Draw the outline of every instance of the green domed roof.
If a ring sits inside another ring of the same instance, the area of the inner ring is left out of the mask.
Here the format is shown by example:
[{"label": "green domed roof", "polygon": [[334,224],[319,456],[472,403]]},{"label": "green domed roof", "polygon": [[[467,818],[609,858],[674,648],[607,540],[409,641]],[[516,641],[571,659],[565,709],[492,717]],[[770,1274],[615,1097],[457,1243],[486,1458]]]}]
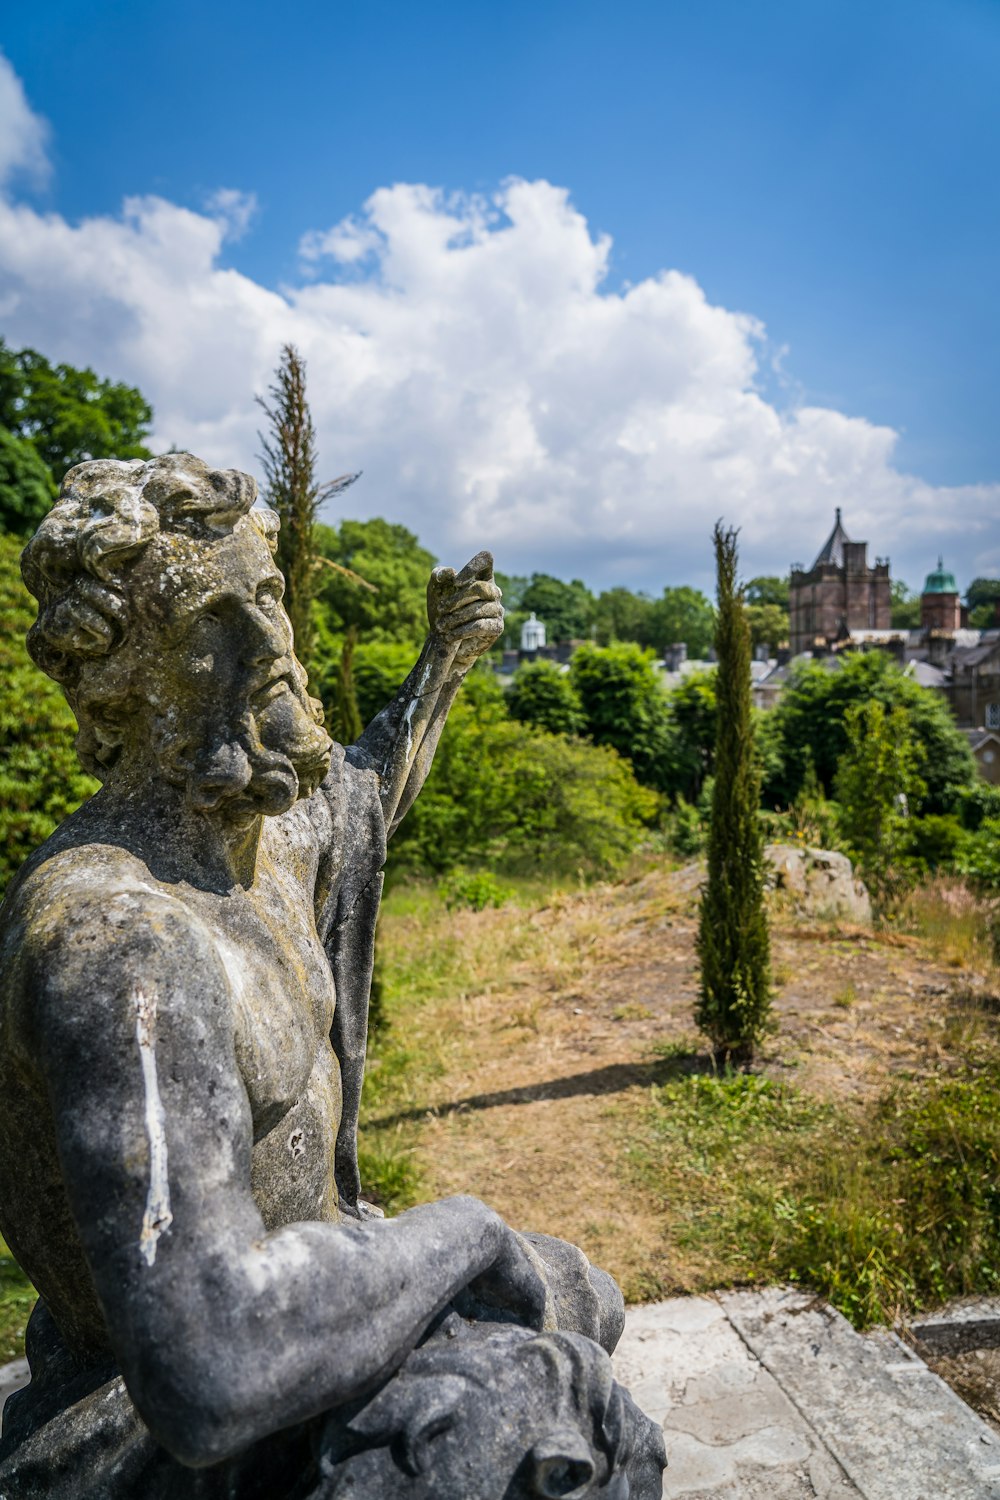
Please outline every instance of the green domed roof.
[{"label": "green domed roof", "polygon": [[927,575],[923,590],[923,594],[958,594],[958,589],[954,574],[943,569],[943,559],[939,557],[937,569]]}]

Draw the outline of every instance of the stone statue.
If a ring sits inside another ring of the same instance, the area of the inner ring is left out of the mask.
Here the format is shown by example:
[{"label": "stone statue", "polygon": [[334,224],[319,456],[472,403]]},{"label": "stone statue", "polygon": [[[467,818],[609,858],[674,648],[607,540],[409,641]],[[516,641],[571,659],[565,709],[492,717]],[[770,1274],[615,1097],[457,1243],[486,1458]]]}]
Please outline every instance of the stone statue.
[{"label": "stone statue", "polygon": [[28,644],[36,662],[62,685],[79,722],[78,754],[104,784],[26,863],[0,910],[0,1229],[41,1294],[26,1335],[32,1382],[6,1405],[0,1449],[2,1500],[294,1500],[333,1496],[495,1500],[501,1496],[660,1496],[662,1437],[611,1378],[608,1355],[621,1331],[624,1307],[614,1282],[563,1241],[515,1232],[481,1201],[457,1196],[385,1220],[360,1197],[356,1142],[374,936],[387,840],[420,789],[462,676],[503,629],[490,555],[430,577],[428,638],[412,673],[354,747],[332,746],[295,655],[273,554],[278,518],[254,506],[254,481],[178,453],[148,462],[93,461],[77,466],[23,556],[23,574],[40,607]]}]

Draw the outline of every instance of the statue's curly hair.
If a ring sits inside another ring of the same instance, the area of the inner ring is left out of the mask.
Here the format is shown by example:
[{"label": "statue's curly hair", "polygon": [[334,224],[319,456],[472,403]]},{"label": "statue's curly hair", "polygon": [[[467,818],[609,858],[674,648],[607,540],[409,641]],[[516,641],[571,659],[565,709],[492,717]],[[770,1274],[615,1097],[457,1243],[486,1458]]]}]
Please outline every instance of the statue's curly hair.
[{"label": "statue's curly hair", "polygon": [[39,602],[38,616],[27,637],[28,650],[38,666],[62,686],[80,725],[76,749],[85,768],[101,779],[120,753],[123,725],[128,714],[136,663],[118,650],[130,635],[131,605],[126,584],[129,568],[159,532],[176,532],[210,540],[231,531],[246,516],[275,551],[279,518],[270,510],[253,508],[258,489],[252,477],[235,470],[215,470],[188,453],[172,453],[149,461],[95,460],[77,465],[65,475],[59,498],[21,554],[21,569],[26,586]]}]

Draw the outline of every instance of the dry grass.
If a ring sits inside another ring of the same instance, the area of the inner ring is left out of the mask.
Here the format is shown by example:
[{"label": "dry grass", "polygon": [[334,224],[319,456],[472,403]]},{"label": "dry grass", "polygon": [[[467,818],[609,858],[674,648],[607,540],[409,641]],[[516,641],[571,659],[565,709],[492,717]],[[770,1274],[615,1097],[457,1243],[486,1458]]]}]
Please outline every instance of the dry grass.
[{"label": "dry grass", "polygon": [[[444,914],[429,892],[389,901],[380,933],[393,1042],[380,1050],[383,1079],[367,1104],[366,1138],[402,1152],[409,1170],[395,1203],[466,1190],[486,1199],[512,1222],[571,1238],[620,1280],[631,1298],[716,1285],[755,1274],[734,1238],[733,1223],[698,1215],[690,1145],[652,1143],[650,1108],[670,1107],[674,1082],[710,1066],[691,1024],[697,979],[694,955],[697,884],[688,871],[651,870],[629,883],[551,897],[536,907]],[[750,1165],[767,1179],[771,1203],[782,1172],[827,1140],[841,1146],[896,1080],[933,1079],[994,1052],[997,1025],[976,998],[988,992],[993,978],[979,935],[961,975],[952,961],[945,919],[936,939],[914,932],[785,919],[775,924],[776,1028],[758,1059],[758,1075],[804,1101],[796,1115],[812,1121],[783,1167],[786,1136],[766,1123],[757,1134],[766,1159]],[[690,1235],[680,1217],[699,1220],[699,1233]],[[888,1271],[875,1292],[893,1295]],[[920,920],[936,906],[926,897]]]}]

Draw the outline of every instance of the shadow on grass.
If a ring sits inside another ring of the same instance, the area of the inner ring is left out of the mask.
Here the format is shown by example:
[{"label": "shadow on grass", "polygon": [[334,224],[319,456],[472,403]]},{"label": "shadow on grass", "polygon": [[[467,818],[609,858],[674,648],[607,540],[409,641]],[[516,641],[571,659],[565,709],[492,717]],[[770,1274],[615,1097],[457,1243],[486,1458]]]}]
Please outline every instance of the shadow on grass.
[{"label": "shadow on grass", "polygon": [[718,1070],[709,1054],[695,1051],[671,1051],[670,1055],[643,1063],[615,1064],[536,1083],[474,1095],[442,1104],[414,1107],[388,1115],[371,1117],[369,1124],[386,1127],[430,1117],[444,1118],[459,1113],[587,1095],[597,1096],[621,1093],[633,1088],[664,1084],[672,1080],[695,1074],[710,1074]]}]

